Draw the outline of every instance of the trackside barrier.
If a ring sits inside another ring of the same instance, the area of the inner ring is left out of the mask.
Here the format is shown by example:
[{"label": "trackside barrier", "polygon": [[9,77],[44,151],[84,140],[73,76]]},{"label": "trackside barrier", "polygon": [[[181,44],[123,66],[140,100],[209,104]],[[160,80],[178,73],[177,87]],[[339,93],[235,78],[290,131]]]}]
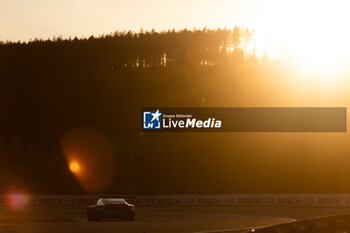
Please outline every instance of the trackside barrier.
[{"label": "trackside barrier", "polygon": [[350,232],[350,215],[336,215],[334,216],[330,216],[311,218],[297,221],[289,223],[285,223],[262,228],[254,229],[244,232],[245,233],[253,232],[256,233],[327,233]]},{"label": "trackside barrier", "polygon": [[93,195],[28,195],[11,194],[7,195],[0,195],[0,206],[18,206],[22,205],[39,206],[86,206],[96,202],[98,197],[99,196]]},{"label": "trackside barrier", "polygon": [[231,195],[171,195],[149,196],[137,196],[137,202],[138,206],[283,206],[306,207],[310,207],[314,206],[319,207],[350,207],[350,194],[233,194]]},{"label": "trackside barrier", "polygon": [[[136,206],[147,206],[151,207],[156,206],[175,206],[222,206],[281,206],[304,207],[350,207],[350,194],[230,194],[228,195],[162,195],[136,196]],[[0,195],[0,206],[15,205],[49,206],[86,206],[96,202],[98,195]]]}]

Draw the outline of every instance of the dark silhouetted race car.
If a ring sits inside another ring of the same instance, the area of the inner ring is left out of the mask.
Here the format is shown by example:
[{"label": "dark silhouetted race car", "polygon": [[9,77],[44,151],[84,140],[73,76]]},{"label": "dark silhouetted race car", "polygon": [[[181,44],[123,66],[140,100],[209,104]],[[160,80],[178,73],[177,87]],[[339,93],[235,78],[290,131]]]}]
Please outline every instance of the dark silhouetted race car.
[{"label": "dark silhouetted race car", "polygon": [[135,205],[129,203],[124,199],[126,198],[114,197],[99,197],[96,203],[96,204],[88,206],[87,213],[87,217],[89,221],[94,220],[109,219],[130,220],[134,220],[135,214]]}]

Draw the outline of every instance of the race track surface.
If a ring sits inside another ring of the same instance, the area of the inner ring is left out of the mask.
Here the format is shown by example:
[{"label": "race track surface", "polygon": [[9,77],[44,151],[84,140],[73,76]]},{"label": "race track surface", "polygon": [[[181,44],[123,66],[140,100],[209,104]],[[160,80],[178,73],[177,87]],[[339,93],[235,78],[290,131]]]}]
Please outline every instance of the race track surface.
[{"label": "race track surface", "polygon": [[29,207],[22,209],[16,209],[5,207],[0,207],[0,232],[13,233],[107,233],[113,232],[128,233],[171,233],[194,232],[218,232],[230,229],[233,232],[239,232],[243,229],[247,229],[292,221],[296,219],[336,214],[350,213],[350,209],[344,208],[302,208],[294,207],[290,208],[270,207],[155,207],[151,208],[141,207],[137,208],[135,221],[106,221],[90,222],[86,220],[86,208],[72,207]]}]

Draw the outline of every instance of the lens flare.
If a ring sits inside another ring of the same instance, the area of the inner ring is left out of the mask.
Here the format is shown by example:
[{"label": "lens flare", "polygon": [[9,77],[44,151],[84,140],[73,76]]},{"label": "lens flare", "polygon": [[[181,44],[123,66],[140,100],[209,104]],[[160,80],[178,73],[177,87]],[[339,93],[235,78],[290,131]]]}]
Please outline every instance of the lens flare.
[{"label": "lens flare", "polygon": [[94,193],[103,192],[107,190],[111,184],[116,172],[116,155],[113,147],[110,141],[106,137],[96,130],[84,128],[77,128],[68,132],[61,142],[62,149],[66,158],[67,164],[70,170],[83,188],[90,193]]},{"label": "lens flare", "polygon": [[78,162],[74,161],[72,162],[70,162],[69,167],[70,171],[74,173],[79,173],[80,171],[80,166]]},{"label": "lens flare", "polygon": [[7,205],[13,209],[19,209],[24,207],[28,205],[29,205],[30,201],[30,196],[28,195],[15,192],[13,192],[8,194],[7,194],[5,198],[5,203],[7,203]]}]

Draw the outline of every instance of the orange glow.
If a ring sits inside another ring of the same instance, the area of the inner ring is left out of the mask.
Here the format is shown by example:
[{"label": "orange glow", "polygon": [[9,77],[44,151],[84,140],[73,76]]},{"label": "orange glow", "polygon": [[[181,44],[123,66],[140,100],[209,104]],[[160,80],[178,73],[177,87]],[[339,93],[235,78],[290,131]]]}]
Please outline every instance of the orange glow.
[{"label": "orange glow", "polygon": [[115,158],[116,156],[112,145],[106,137],[96,130],[84,128],[77,128],[68,132],[61,142],[61,145],[69,168],[81,185],[87,192],[92,193],[103,192],[109,187],[115,175],[116,163]]},{"label": "orange glow", "polygon": [[78,173],[80,170],[80,166],[78,162],[73,161],[73,162],[70,163],[69,166],[70,171],[74,173]]}]

